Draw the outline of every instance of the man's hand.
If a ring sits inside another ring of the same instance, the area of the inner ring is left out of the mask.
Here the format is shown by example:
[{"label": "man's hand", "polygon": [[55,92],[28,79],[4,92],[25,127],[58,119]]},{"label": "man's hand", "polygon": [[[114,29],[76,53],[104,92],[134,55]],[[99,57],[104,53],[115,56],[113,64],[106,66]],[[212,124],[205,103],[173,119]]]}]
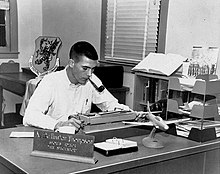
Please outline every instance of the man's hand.
[{"label": "man's hand", "polygon": [[83,123],[81,122],[83,121],[81,121],[79,116],[71,115],[68,117],[68,120],[69,124],[70,124],[76,127],[76,131],[77,131],[81,128]]},{"label": "man's hand", "polygon": [[82,127],[81,124],[82,126],[82,121],[77,118],[79,117],[73,116],[71,115],[67,121],[61,121],[56,124],[54,130],[56,130],[60,128],[58,127],[68,126],[72,126],[76,128],[76,131],[80,131],[78,130]]}]

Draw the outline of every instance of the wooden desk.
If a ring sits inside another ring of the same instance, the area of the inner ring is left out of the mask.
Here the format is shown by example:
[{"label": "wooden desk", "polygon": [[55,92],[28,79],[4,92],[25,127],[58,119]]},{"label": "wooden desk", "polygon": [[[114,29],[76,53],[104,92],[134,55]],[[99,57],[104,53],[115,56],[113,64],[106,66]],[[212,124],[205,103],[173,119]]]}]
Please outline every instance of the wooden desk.
[{"label": "wooden desk", "polygon": [[22,96],[25,94],[26,82],[31,79],[35,77],[37,77],[33,74],[28,74],[21,72],[17,73],[1,73],[0,76],[0,117],[1,125],[3,125],[2,114],[2,104],[1,104],[3,101],[3,89],[6,90],[7,90],[17,95]]},{"label": "wooden desk", "polygon": [[[99,161],[95,164],[91,164],[68,161],[30,156],[31,151],[32,153],[33,142],[33,138],[9,138],[10,133],[13,131],[33,131],[33,128],[27,127],[19,127],[15,128],[5,129],[0,130],[0,171],[4,173],[16,173],[45,174],[43,173],[52,174],[85,173],[127,173],[132,173],[165,174],[171,174],[175,173],[184,174],[190,174],[194,173],[203,174],[220,174],[220,140],[211,141],[204,143],[199,143],[183,138],[163,133],[157,133],[156,137],[160,138],[164,143],[165,147],[161,149],[150,149],[143,146],[141,142],[143,135],[130,137],[129,139],[132,140],[137,141],[139,150],[136,152],[108,157],[106,157],[96,152],[94,154],[95,158]],[[112,136],[119,136],[116,131]]]}]

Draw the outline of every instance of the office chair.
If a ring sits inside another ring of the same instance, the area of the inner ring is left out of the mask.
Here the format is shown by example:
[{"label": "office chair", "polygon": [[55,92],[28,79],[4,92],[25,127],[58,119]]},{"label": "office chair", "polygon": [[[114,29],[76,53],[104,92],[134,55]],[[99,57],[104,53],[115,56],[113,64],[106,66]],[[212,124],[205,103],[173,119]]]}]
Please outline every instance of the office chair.
[{"label": "office chair", "polygon": [[59,49],[62,44],[62,40],[58,37],[44,36],[39,36],[35,41],[35,49],[34,54],[29,60],[29,65],[30,69],[37,77],[28,81],[26,84],[26,90],[25,94],[20,111],[20,115],[24,116],[24,113],[29,101],[29,100],[37,86],[44,76],[49,73],[54,72],[59,66],[59,60],[58,55]]}]

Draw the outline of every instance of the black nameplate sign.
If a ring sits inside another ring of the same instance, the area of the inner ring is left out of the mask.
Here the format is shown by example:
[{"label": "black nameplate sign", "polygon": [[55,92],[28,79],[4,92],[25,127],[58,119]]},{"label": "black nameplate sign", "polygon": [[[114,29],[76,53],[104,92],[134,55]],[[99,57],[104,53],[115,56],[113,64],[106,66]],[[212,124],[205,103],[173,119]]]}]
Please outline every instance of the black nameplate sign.
[{"label": "black nameplate sign", "polygon": [[50,131],[40,130],[34,130],[34,134],[33,149],[31,155],[52,158],[74,161],[96,164],[96,161],[93,155],[94,155],[94,142],[95,138],[96,137],[82,134],[69,134]]}]

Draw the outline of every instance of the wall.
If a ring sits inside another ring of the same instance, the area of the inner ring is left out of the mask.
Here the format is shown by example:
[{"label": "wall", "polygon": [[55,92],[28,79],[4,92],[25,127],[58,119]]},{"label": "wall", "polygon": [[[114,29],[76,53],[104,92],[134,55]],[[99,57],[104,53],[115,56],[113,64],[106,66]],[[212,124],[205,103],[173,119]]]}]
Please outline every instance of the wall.
[{"label": "wall", "polygon": [[18,49],[20,53],[19,56],[19,61],[21,65],[21,67],[27,67],[30,56],[34,54],[35,45],[34,41],[38,36],[42,35],[42,0],[36,0],[32,1],[28,0],[19,0],[17,1],[18,11]]},{"label": "wall", "polygon": [[133,105],[134,93],[134,84],[135,86],[134,82],[135,78],[134,80],[134,74],[128,73],[130,72],[125,72],[124,74],[124,78],[123,85],[129,87],[129,90],[126,95],[126,105],[127,105],[132,109],[133,109]]},{"label": "wall", "polygon": [[86,40],[92,43],[96,47],[98,54],[100,51],[100,46],[101,24],[101,0],[91,0],[93,1],[85,0],[42,0],[43,24],[43,35],[50,35],[59,36],[63,43],[59,53],[59,57],[61,58],[61,65],[66,65],[68,62],[68,56],[69,50],[73,43],[79,40]]},{"label": "wall", "polygon": [[[167,27],[166,46],[166,53],[173,53],[180,54],[183,56],[190,57],[191,55],[192,48],[194,45],[205,46],[215,46],[220,47],[220,17],[219,19],[220,13],[220,1],[212,0],[169,0],[168,23]],[[220,60],[218,63],[218,67],[220,67]],[[220,68],[217,68],[217,71],[220,72]]]},{"label": "wall", "polygon": [[[33,54],[34,50],[34,41],[38,36],[42,34],[42,0],[36,0],[32,1],[28,0],[18,0],[17,2],[18,14],[18,51],[20,52],[18,60],[13,60],[20,63],[20,67],[27,67],[28,65],[28,61],[31,55]],[[9,92],[4,90],[3,93],[3,97],[4,95],[6,105],[5,112],[6,113],[15,111],[15,104],[17,103],[21,103],[22,101],[22,97],[17,96]],[[9,60],[4,60],[5,63]]]},{"label": "wall", "polygon": [[[34,41],[38,36],[42,35],[59,36],[63,43],[59,55],[61,59],[60,64],[65,66],[68,61],[68,54],[70,46],[75,42],[79,40],[86,40],[92,43],[96,47],[98,54],[100,51],[101,9],[101,0],[93,0],[91,1],[85,0],[34,0],[34,1],[26,0],[17,0],[18,10],[18,38],[19,59],[15,62],[19,62],[21,67],[27,67],[30,56],[34,53]],[[3,95],[4,95],[6,106],[5,113],[11,112],[15,112],[15,103],[22,103],[22,97],[17,96],[5,90]]]}]

